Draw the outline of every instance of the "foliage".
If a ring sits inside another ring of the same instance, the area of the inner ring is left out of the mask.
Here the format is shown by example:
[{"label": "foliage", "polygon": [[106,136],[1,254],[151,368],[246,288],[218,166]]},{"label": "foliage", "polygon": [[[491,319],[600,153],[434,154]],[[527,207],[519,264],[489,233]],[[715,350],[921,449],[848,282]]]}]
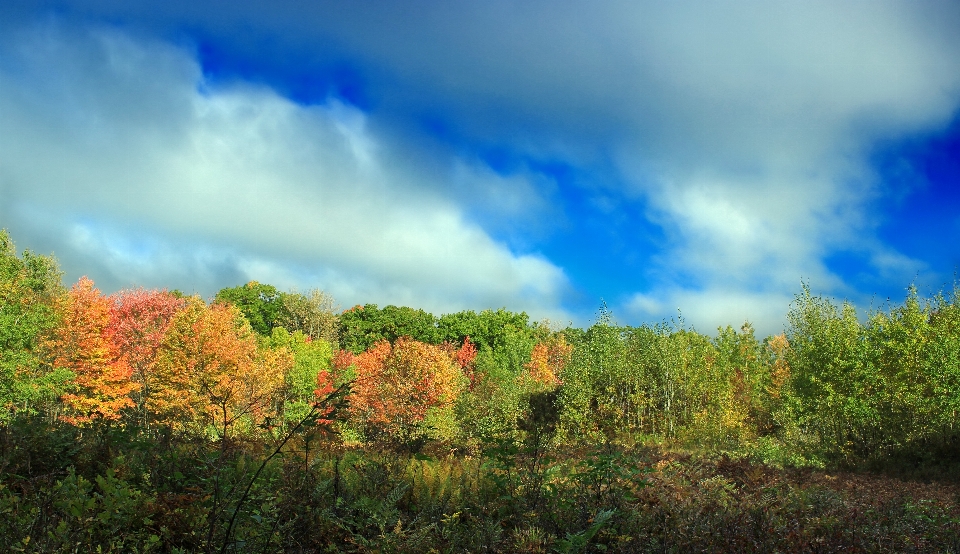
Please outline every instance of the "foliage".
[{"label": "foliage", "polygon": [[442,340],[437,327],[437,320],[433,315],[419,309],[389,305],[380,310],[376,304],[367,304],[362,306],[356,306],[343,312],[340,317],[340,336],[342,348],[355,354],[359,354],[371,348],[377,343],[384,341],[392,343],[402,337],[409,337],[417,341],[432,344],[440,344]]},{"label": "foliage", "polygon": [[173,317],[158,354],[154,379],[150,383],[151,393],[146,402],[147,409],[157,423],[183,430],[213,432],[224,438],[234,424],[242,424],[242,430],[250,432],[268,417],[276,417],[274,401],[283,383],[284,374],[293,362],[293,356],[286,350],[259,349],[252,330],[237,308],[224,304],[206,305],[195,296]]},{"label": "foliage", "polygon": [[[714,420],[716,432],[714,440],[733,446],[744,441],[749,441],[758,435],[771,433],[774,427],[772,412],[775,406],[773,392],[777,394],[785,379],[784,375],[774,375],[774,369],[783,372],[782,363],[779,367],[772,351],[755,337],[754,328],[745,322],[737,333],[732,327],[720,328],[713,342],[716,352],[717,373],[727,382],[717,383],[722,393],[716,401],[719,417]],[[772,339],[778,347],[785,338]]]},{"label": "foliage", "polygon": [[[564,407],[564,427],[569,437],[578,440],[610,440],[624,433],[654,434],[667,438],[675,438],[716,431],[722,417],[721,404],[729,394],[729,380],[718,363],[716,348],[708,337],[690,330],[669,328],[665,326],[629,328],[599,323],[587,330],[574,352],[571,361],[563,375],[562,400]],[[590,413],[597,414],[591,418],[584,415]]]},{"label": "foliage", "polygon": [[546,340],[537,343],[532,350],[530,356],[530,361],[524,365],[530,380],[538,386],[549,389],[553,389],[561,384],[560,377],[570,360],[573,347],[567,343],[562,333],[550,337]]},{"label": "foliage", "polygon": [[522,399],[523,391],[519,386],[515,375],[498,364],[491,350],[487,349],[478,353],[474,360],[472,373],[468,374],[469,378],[468,386],[460,395],[455,405],[456,418],[459,423],[460,440],[471,449],[478,449],[480,445],[496,443],[501,440],[514,438],[518,431],[516,423],[523,413]]},{"label": "foliage", "polygon": [[318,289],[313,289],[304,294],[295,291],[281,294],[281,301],[282,307],[276,320],[276,324],[292,333],[298,331],[314,340],[320,339],[335,347],[339,342],[339,319],[334,299],[328,294]]},{"label": "foliage", "polygon": [[291,333],[282,327],[276,327],[266,345],[271,350],[285,349],[292,354],[293,363],[284,376],[284,391],[281,395],[283,399],[283,418],[288,421],[297,421],[303,418],[310,410],[315,400],[319,382],[324,382],[322,389],[331,388],[323,394],[332,393],[334,382],[330,376],[333,351],[329,343],[322,339],[311,340],[309,336],[299,331]]},{"label": "foliage", "polygon": [[132,370],[131,380],[139,386],[132,391],[132,398],[136,408],[138,421],[144,425],[147,421],[145,402],[151,393],[150,386],[158,352],[170,323],[177,312],[185,306],[186,301],[183,297],[164,291],[136,289],[119,291],[109,297],[111,304],[109,321],[106,331],[116,351],[123,353],[123,358]]},{"label": "foliage", "polygon": [[61,303],[61,323],[45,346],[49,353],[53,367],[70,371],[73,375],[69,391],[63,394],[64,412],[61,416],[64,421],[76,424],[88,423],[96,418],[112,420],[119,419],[122,409],[134,406],[128,395],[141,386],[131,380],[132,370],[125,354],[114,339],[114,329],[110,325],[111,302],[96,289],[92,281],[85,277],[72,287]]},{"label": "foliage", "polygon": [[350,409],[353,415],[362,421],[368,433],[375,435],[383,434],[391,439],[404,443],[429,437],[437,429],[430,430],[428,416],[438,417],[437,412],[449,412],[465,384],[464,376],[448,349],[404,337],[396,340],[393,345],[386,341],[381,341],[355,358],[356,378],[353,382],[350,398]]},{"label": "foliage", "polygon": [[814,297],[806,286],[789,315],[790,329],[787,335],[790,345],[788,361],[792,373],[788,400],[798,442],[810,445],[816,455],[828,456],[834,460],[850,462],[867,447],[877,431],[878,420],[873,392],[877,390],[877,375],[869,359],[869,346],[865,341],[865,332],[852,305],[845,303],[841,308],[820,297]]},{"label": "foliage", "polygon": [[[332,299],[318,291],[282,293],[257,283],[222,291],[214,305],[175,292],[130,290],[103,297],[86,278],[65,292],[54,259],[16,251],[7,234],[0,231],[0,540],[11,551],[193,552],[202,551],[582,552],[709,551],[960,551],[957,412],[960,407],[960,290],[924,299],[911,287],[904,302],[866,313],[803,290],[792,305],[785,334],[759,339],[750,325],[721,327],[713,338],[680,325],[616,326],[605,307],[593,327],[558,332],[507,310],[465,311],[436,318],[419,309],[366,305],[336,316]],[[938,481],[927,487],[870,473],[836,473],[843,468],[901,473]]]},{"label": "foliage", "polygon": [[460,348],[453,350],[453,346],[449,343],[445,343],[451,347],[453,358],[456,363],[464,373],[472,387],[475,379],[474,371],[475,367],[475,362],[478,352],[476,345],[470,339],[468,335],[463,341]]},{"label": "foliage", "polygon": [[786,388],[783,419],[787,424],[787,431],[808,456],[838,464],[857,465],[867,462],[876,463],[888,458],[922,460],[929,457],[945,459],[957,452],[955,418],[960,380],[960,305],[957,290],[948,298],[941,295],[923,302],[912,288],[903,305],[872,312],[862,324],[851,304],[838,306],[804,288],[790,314],[789,349],[786,355],[791,374]]},{"label": "foliage", "polygon": [[[11,552],[340,551],[453,552],[558,552],[817,551],[954,552],[960,549],[960,513],[954,499],[958,491],[956,484],[920,484],[875,476],[778,469],[723,457],[694,458],[687,454],[609,444],[587,449],[551,451],[534,473],[528,451],[504,449],[484,458],[401,455],[374,451],[319,450],[307,466],[295,451],[285,450],[232,449],[224,452],[220,474],[207,460],[221,456],[215,444],[156,438],[145,444],[118,442],[114,458],[103,467],[83,463],[84,452],[106,438],[102,427],[62,441],[47,426],[31,427],[19,424],[17,432],[0,435],[0,538]],[[29,473],[22,465],[10,472],[11,450],[22,460],[27,443],[49,442],[44,460],[60,462]],[[216,486],[224,489],[219,509],[213,509]]]},{"label": "foliage", "polygon": [[484,310],[478,313],[470,310],[444,315],[437,320],[437,324],[439,340],[459,344],[469,337],[479,350],[489,349],[497,351],[508,345],[511,336],[519,332],[532,332],[528,315],[524,312],[514,313],[502,308],[497,310]]},{"label": "foliage", "polygon": [[71,376],[68,371],[50,372],[43,362],[41,344],[58,324],[57,306],[63,291],[60,284],[61,274],[53,257],[38,256],[28,251],[18,257],[14,244],[6,230],[0,230],[0,423],[7,421],[16,413],[34,413],[48,410],[64,391],[63,385]]},{"label": "foliage", "polygon": [[282,293],[271,285],[251,281],[245,285],[222,289],[215,295],[215,302],[231,304],[238,308],[247,320],[254,331],[262,336],[269,336],[283,314],[284,305]]}]

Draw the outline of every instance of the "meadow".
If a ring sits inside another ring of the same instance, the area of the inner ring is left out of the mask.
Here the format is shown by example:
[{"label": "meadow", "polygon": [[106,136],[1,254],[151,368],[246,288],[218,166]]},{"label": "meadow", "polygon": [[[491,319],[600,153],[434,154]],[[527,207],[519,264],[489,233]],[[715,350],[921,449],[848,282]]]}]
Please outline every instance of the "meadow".
[{"label": "meadow", "polygon": [[636,327],[618,325],[604,308],[588,329],[560,328],[505,309],[435,315],[413,308],[367,304],[340,311],[323,291],[284,291],[256,282],[223,289],[210,301],[172,291],[135,289],[104,295],[86,278],[66,289],[54,258],[16,250],[7,232],[0,233],[0,541],[17,552],[960,552],[960,437],[954,423],[960,400],[960,290],[925,298],[911,288],[904,300],[864,314],[802,287],[791,307],[785,334],[759,338],[748,322],[707,335],[676,321]]}]

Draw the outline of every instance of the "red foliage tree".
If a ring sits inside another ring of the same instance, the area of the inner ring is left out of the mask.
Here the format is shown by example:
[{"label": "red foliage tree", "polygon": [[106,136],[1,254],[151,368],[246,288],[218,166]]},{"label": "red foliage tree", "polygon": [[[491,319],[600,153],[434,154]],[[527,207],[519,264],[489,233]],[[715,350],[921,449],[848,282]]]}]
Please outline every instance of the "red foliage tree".
[{"label": "red foliage tree", "polygon": [[348,370],[355,362],[355,356],[350,350],[337,350],[334,354],[331,361],[331,368],[338,375]]},{"label": "red foliage tree", "polygon": [[478,352],[475,344],[471,342],[470,338],[468,335],[459,348],[449,344],[444,345],[449,352],[456,363],[461,369],[468,382],[468,386],[471,392],[474,388],[476,377],[474,370],[474,361]]},{"label": "red foliage tree", "polygon": [[118,351],[123,352],[126,359],[132,370],[132,380],[140,385],[140,389],[133,393],[133,398],[141,413],[141,417],[145,417],[144,402],[152,390],[153,368],[160,345],[175,314],[187,304],[185,299],[164,291],[137,289],[120,291],[110,296],[111,306],[109,324],[107,329]]},{"label": "red foliage tree", "polygon": [[328,398],[335,390],[333,377],[330,371],[321,370],[317,373],[316,386],[314,393],[316,400],[315,406],[322,409],[317,423],[322,424],[329,424],[333,421],[327,418],[334,410],[334,406],[330,405],[325,405],[325,402]]},{"label": "red foliage tree", "polygon": [[387,363],[392,353],[392,347],[388,341],[381,341],[376,343],[366,351],[353,357],[352,365],[355,371],[355,375],[349,399],[350,413],[364,421],[377,422],[387,419],[384,414],[391,410],[388,406],[392,406],[392,399],[384,398],[380,389],[387,388],[383,380],[386,369]]},{"label": "red foliage tree", "polygon": [[467,368],[472,366],[473,362],[477,355],[477,348],[471,341],[468,335],[461,346],[456,352],[454,358],[460,368],[466,370]]}]

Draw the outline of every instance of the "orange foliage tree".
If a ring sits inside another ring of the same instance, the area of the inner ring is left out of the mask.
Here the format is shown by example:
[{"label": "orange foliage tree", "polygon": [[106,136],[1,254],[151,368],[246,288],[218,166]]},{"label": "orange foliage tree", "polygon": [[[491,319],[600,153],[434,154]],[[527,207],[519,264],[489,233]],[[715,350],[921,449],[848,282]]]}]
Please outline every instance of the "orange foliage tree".
[{"label": "orange foliage tree", "polygon": [[146,400],[147,409],[159,423],[180,429],[213,432],[224,438],[236,424],[243,423],[242,430],[250,431],[276,414],[276,395],[282,386],[284,374],[292,366],[292,356],[287,349],[259,349],[253,330],[237,308],[223,304],[208,306],[197,297],[187,299],[186,305],[174,316],[160,345],[155,364],[155,380],[152,385],[153,390]]},{"label": "orange foliage tree", "polygon": [[424,343],[402,336],[392,345],[386,341],[377,342],[366,351],[355,357],[353,361],[356,374],[350,397],[350,412],[367,426],[368,431],[383,432],[395,439],[406,440],[420,436],[424,431],[422,424],[430,411],[450,408],[462,389],[465,379],[454,357],[442,346]]},{"label": "orange foliage tree", "polygon": [[67,369],[73,373],[73,391],[62,395],[64,412],[60,419],[73,424],[84,424],[98,418],[110,420],[117,419],[122,409],[134,406],[129,394],[140,386],[131,380],[132,370],[121,350],[113,339],[113,330],[109,327],[111,302],[96,289],[92,280],[83,277],[71,289],[61,303],[61,322],[47,346],[54,367]]},{"label": "orange foliage tree", "polygon": [[522,375],[533,382],[536,388],[553,389],[561,384],[560,376],[572,356],[573,346],[566,342],[565,337],[561,334],[556,334],[545,340],[537,343],[531,351],[530,360],[524,367],[527,371]]}]

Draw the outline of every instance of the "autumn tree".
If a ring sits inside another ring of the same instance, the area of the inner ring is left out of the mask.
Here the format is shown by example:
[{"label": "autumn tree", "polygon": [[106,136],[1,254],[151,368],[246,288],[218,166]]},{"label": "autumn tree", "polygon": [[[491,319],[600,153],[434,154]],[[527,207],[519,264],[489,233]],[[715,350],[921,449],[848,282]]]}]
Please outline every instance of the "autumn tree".
[{"label": "autumn tree", "polygon": [[562,383],[560,377],[564,369],[569,362],[573,349],[572,345],[568,344],[562,334],[555,334],[535,345],[531,353],[529,362],[524,366],[527,371],[526,376],[539,388],[554,389]]},{"label": "autumn tree", "polygon": [[259,348],[252,329],[237,307],[226,304],[207,305],[195,296],[175,315],[160,346],[155,365],[156,378],[151,394],[146,400],[146,407],[158,422],[175,428],[196,431],[212,431],[224,438],[237,423],[242,423],[242,430],[249,431],[269,417],[276,417],[276,397],[293,359],[289,351]]},{"label": "autumn tree", "polygon": [[375,435],[382,433],[393,439],[403,442],[425,437],[430,434],[430,418],[437,422],[452,417],[451,407],[464,386],[464,377],[453,357],[443,347],[401,337],[392,345],[387,341],[378,342],[353,360],[356,374],[350,399],[351,412],[365,424],[368,431]]},{"label": "autumn tree", "polygon": [[448,347],[449,351],[457,365],[459,366],[471,388],[472,388],[475,381],[475,362],[478,352],[476,345],[471,341],[469,336],[466,336],[458,349],[450,343],[445,343]]},{"label": "autumn tree", "polygon": [[62,396],[64,407],[63,420],[75,424],[85,424],[97,418],[110,420],[119,418],[121,410],[133,406],[129,393],[138,389],[139,385],[131,380],[132,370],[124,354],[113,339],[113,330],[110,326],[111,300],[101,295],[91,279],[83,277],[71,289],[61,304],[61,322],[47,346],[54,367],[66,369],[73,373],[72,390]]},{"label": "autumn tree", "polygon": [[145,400],[153,391],[154,367],[159,349],[170,323],[178,311],[186,305],[187,301],[182,297],[166,291],[137,289],[120,291],[110,296],[110,317],[107,333],[112,339],[116,349],[124,355],[128,364],[132,370],[132,380],[140,386],[132,395],[141,422],[146,423]]}]

